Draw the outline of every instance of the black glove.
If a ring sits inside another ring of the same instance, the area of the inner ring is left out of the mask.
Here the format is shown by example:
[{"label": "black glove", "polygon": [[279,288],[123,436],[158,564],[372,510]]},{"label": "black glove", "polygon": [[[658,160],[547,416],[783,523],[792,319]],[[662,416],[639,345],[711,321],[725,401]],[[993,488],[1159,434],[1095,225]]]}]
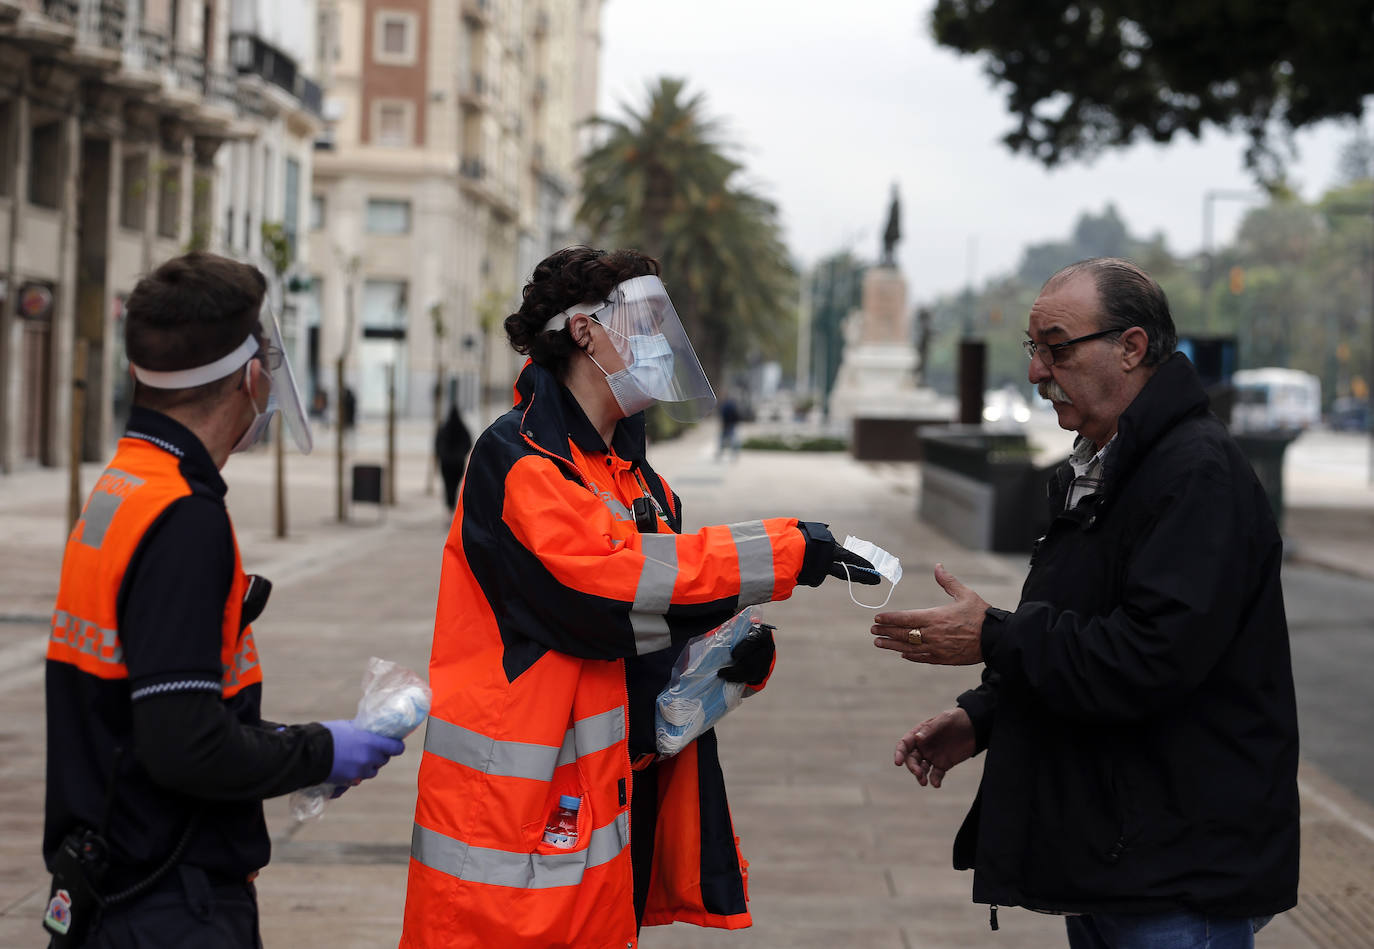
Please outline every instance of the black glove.
[{"label": "black glove", "polygon": [[740,682],[757,687],[766,679],[772,667],[775,651],[773,634],[774,626],[767,624],[756,624],[745,637],[731,649],[732,664],[718,670],[717,675],[728,682]]},{"label": "black glove", "polygon": [[826,525],[818,522],[799,522],[798,527],[806,541],[803,563],[797,579],[799,584],[815,587],[820,585],[827,575],[868,585],[877,585],[882,577],[869,561],[840,546],[836,541]]}]

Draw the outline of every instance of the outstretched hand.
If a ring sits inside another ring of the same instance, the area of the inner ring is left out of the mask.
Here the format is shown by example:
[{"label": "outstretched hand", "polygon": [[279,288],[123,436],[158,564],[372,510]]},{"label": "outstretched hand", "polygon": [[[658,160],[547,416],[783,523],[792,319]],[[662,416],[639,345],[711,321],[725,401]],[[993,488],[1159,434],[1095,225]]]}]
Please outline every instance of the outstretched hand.
[{"label": "outstretched hand", "polygon": [[903,736],[894,750],[894,766],[905,765],[921,786],[940,787],[944,776],[951,768],[973,756],[976,751],[975,732],[970,718],[964,709],[956,707],[924,721]]},{"label": "outstretched hand", "polygon": [[970,665],[982,662],[981,633],[988,603],[959,581],[940,564],[936,564],[934,574],[937,583],[954,602],[943,606],[907,611],[888,611],[877,614],[871,630],[876,647],[898,652],[905,659],[916,662],[944,665]]}]

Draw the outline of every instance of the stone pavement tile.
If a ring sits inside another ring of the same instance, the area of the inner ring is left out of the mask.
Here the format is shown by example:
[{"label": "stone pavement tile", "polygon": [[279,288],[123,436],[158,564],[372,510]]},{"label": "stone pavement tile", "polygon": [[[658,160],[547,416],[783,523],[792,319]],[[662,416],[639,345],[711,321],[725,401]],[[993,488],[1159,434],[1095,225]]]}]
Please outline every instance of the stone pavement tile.
[{"label": "stone pavement tile", "polygon": [[372,949],[395,945],[399,937],[399,921],[404,903],[404,866],[371,866],[365,867],[275,863],[265,868],[258,880],[259,900],[262,911],[262,937],[265,946],[281,949],[300,947],[327,947],[331,949]]}]

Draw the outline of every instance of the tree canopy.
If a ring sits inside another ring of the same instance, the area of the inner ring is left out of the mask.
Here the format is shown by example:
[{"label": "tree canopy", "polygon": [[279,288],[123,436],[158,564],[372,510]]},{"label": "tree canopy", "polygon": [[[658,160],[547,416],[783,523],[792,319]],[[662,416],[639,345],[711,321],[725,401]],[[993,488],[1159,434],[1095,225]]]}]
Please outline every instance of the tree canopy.
[{"label": "tree canopy", "polygon": [[988,342],[988,385],[1027,385],[1026,359],[1018,346],[1029,308],[1045,279],[1064,265],[1087,257],[1111,254],[1129,257],[1150,272],[1164,288],[1180,336],[1233,336],[1238,342],[1239,368],[1279,366],[1301,369],[1320,376],[1324,403],[1346,395],[1366,399],[1374,373],[1371,327],[1374,311],[1374,180],[1366,178],[1349,183],[1341,182],[1313,204],[1282,196],[1248,210],[1232,243],[1216,247],[1210,260],[1202,256],[1174,257],[1161,237],[1136,237],[1110,204],[1100,214],[1083,213],[1066,239],[1027,246],[1016,270],[989,279],[983,287],[939,299],[934,304],[937,338],[928,377],[936,387],[950,388],[954,380],[954,340],[965,331]]},{"label": "tree canopy", "polygon": [[936,41],[962,53],[983,55],[987,74],[1008,86],[1007,107],[1017,125],[1002,139],[1011,150],[1028,153],[1049,167],[1145,139],[1167,144],[1180,131],[1198,137],[1207,125],[1248,133],[1246,163],[1262,184],[1281,184],[1285,162],[1274,139],[1290,140],[1292,131],[1326,119],[1360,117],[1363,97],[1374,92],[1374,0],[1258,0],[1248,3],[1220,0],[1167,3],[1132,0],[937,0],[930,19]]},{"label": "tree canopy", "polygon": [[598,242],[639,249],[660,259],[664,280],[708,375],[719,385],[726,369],[746,362],[751,355],[765,351],[776,357],[794,342],[797,278],[782,240],[776,206],[736,181],[743,167],[726,155],[717,122],[706,115],[703,95],[687,95],[682,80],[663,78],[649,88],[647,106],[640,111],[624,105],[624,119],[594,119],[606,137],[583,159],[584,197],[577,216]]}]

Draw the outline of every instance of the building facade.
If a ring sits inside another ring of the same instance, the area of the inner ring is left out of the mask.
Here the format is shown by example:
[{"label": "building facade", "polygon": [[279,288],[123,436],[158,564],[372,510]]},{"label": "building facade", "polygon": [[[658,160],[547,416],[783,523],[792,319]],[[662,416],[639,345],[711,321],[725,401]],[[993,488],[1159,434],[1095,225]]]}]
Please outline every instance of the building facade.
[{"label": "building facade", "polygon": [[[82,382],[87,394],[81,444],[86,461],[104,458],[127,409],[130,392],[122,344],[122,303],[139,277],[169,257],[197,248],[222,252],[270,268],[277,233],[298,247],[296,267],[307,267],[308,245],[298,238],[308,211],[313,144],[322,128],[320,88],[302,70],[313,63],[314,2],[280,4],[265,0],[0,0],[0,473],[24,466],[64,464],[71,430],[74,385]],[[292,327],[290,295],[277,294]]]},{"label": "building facade", "polygon": [[310,240],[314,326],[303,373],[307,387],[335,404],[339,367],[362,415],[380,415],[388,405],[388,379],[395,375],[397,411],[416,418],[438,413],[443,391],[453,391],[464,409],[480,416],[483,395],[507,399],[518,361],[506,344],[500,321],[515,307],[522,282],[542,256],[571,240],[582,122],[594,113],[598,77],[600,0],[320,0],[317,71],[325,87],[326,146],[316,152]]}]

